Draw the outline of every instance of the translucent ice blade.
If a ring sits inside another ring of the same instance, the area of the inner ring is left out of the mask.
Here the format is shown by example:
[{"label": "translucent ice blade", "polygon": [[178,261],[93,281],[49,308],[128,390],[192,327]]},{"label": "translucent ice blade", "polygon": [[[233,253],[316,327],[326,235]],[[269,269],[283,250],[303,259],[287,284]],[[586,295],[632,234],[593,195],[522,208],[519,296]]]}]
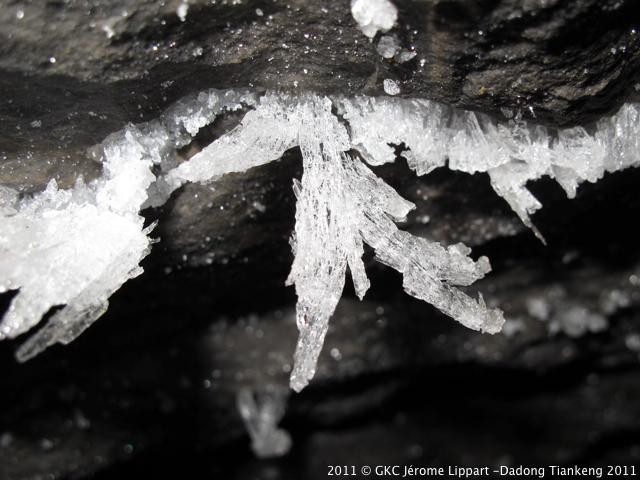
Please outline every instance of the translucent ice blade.
[{"label": "translucent ice blade", "polygon": [[314,375],[317,361],[328,327],[328,322],[335,309],[343,290],[346,267],[350,261],[357,292],[363,296],[368,284],[360,258],[363,251],[362,243],[353,216],[357,214],[345,189],[349,187],[345,183],[341,152],[348,147],[346,130],[331,113],[331,102],[317,97],[308,97],[299,106],[300,129],[299,138],[303,159],[304,172],[301,184],[297,186],[296,225],[292,242],[295,258],[287,283],[295,284],[298,297],[297,310],[297,320],[300,333],[295,355],[295,363],[291,378],[291,387],[299,392]]},{"label": "translucent ice blade", "polygon": [[475,263],[458,249],[445,249],[436,243],[431,243],[398,230],[394,224],[369,221],[363,230],[365,241],[376,249],[376,258],[383,263],[403,273],[403,284],[407,293],[429,303],[469,328],[489,333],[495,333],[501,330],[504,319],[501,310],[487,308],[482,298],[476,301],[452,286],[455,285],[467,285],[484,276],[490,269],[486,257],[482,257]]},{"label": "translucent ice blade", "polygon": [[50,346],[59,343],[66,345],[75,339],[107,311],[109,302],[105,301],[79,311],[72,305],[68,305],[51,317],[45,326],[20,346],[16,353],[16,359],[22,363],[34,357]]},{"label": "translucent ice blade", "polygon": [[266,94],[255,109],[247,113],[238,127],[220,138],[174,170],[167,177],[167,183],[178,185],[187,182],[210,182],[227,173],[243,171],[281,158],[286,150],[297,144],[298,128],[296,116],[296,105],[285,96]]}]

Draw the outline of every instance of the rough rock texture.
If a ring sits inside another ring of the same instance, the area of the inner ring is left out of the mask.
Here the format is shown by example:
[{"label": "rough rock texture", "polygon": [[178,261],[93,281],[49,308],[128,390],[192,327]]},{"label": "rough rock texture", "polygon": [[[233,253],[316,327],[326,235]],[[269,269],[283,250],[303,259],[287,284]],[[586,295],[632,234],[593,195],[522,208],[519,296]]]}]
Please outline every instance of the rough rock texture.
[{"label": "rough rock texture", "polygon": [[583,124],[609,113],[635,92],[635,86],[640,80],[640,6],[633,0],[507,0],[486,2],[456,1],[396,1],[400,18],[389,34],[396,35],[402,48],[417,55],[404,63],[382,57],[377,51],[380,35],[372,41],[364,36],[351,16],[348,0],[321,2],[303,1],[183,1],[147,2],[128,0],[96,3],[84,1],[53,2],[4,1],[0,7],[0,30],[4,38],[0,45],[0,173],[14,185],[27,190],[40,189],[52,175],[60,177],[60,185],[68,186],[79,172],[91,178],[97,167],[83,160],[83,152],[126,123],[149,120],[183,95],[206,88],[260,87],[298,91],[376,95],[384,93],[383,81],[388,78],[400,81],[400,96],[429,98],[452,105],[502,116],[504,108],[524,109],[525,117],[545,124],[561,126]]},{"label": "rough rock texture", "polygon": [[[545,248],[490,187],[488,177],[441,170],[417,178],[401,160],[374,170],[417,207],[401,228],[447,245],[462,241],[492,261],[493,273],[467,290],[504,309],[507,320],[503,334],[489,336],[470,331],[403,293],[401,277],[364,255],[373,286],[362,304],[348,290],[332,322],[315,379],[304,393],[290,396],[281,426],[292,434],[293,452],[279,460],[254,460],[236,404],[236,394],[245,387],[257,392],[286,384],[297,334],[292,315],[296,295],[283,285],[292,261],[289,239],[296,210],[291,178],[301,178],[301,153],[293,148],[280,161],[227,177],[213,186],[185,185],[161,208],[144,211],[147,221],[161,220],[153,235],[161,239],[143,264],[147,274],[126,284],[112,299],[109,312],[69,347],[54,347],[26,364],[17,365],[11,356],[23,339],[0,344],[0,479],[97,477],[102,478],[182,477],[206,473],[224,478],[326,478],[328,465],[515,466],[638,464],[640,457],[640,309],[640,257],[637,246],[638,170],[609,174],[595,185],[583,184],[573,201],[554,183],[541,180],[529,186],[545,207],[531,218],[549,242]],[[89,179],[100,174],[100,165],[86,158],[86,150],[128,122],[148,121],[183,95],[209,87],[260,87],[351,94],[383,94],[383,79],[400,80],[401,97],[419,96],[504,117],[506,109],[522,109],[526,119],[552,126],[588,124],[634,96],[639,79],[640,6],[633,0],[592,0],[396,1],[400,22],[388,33],[418,55],[403,64],[377,53],[380,34],[370,43],[353,22],[347,1],[219,1],[183,2],[39,2],[0,1],[0,183],[28,192],[40,190],[52,176],[68,187],[80,173]],[[239,122],[236,113],[217,120],[180,153],[185,159]],[[11,293],[0,296],[4,309]]]}]

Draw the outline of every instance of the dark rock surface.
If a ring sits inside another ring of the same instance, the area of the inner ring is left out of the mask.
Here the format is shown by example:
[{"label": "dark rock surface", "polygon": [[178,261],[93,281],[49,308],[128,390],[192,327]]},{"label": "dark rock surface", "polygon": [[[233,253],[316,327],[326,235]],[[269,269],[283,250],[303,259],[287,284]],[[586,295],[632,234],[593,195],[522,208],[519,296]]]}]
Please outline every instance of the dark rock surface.
[{"label": "dark rock surface", "polygon": [[[325,478],[328,465],[499,466],[518,466],[637,464],[639,458],[640,404],[637,378],[640,374],[640,266],[633,222],[640,210],[636,189],[639,172],[631,171],[608,176],[596,185],[582,185],[574,202],[541,181],[531,187],[548,206],[533,218],[549,241],[545,248],[531,233],[514,227],[517,235],[476,241],[473,255],[488,254],[494,271],[468,291],[482,291],[488,302],[503,307],[508,321],[503,333],[492,336],[471,331],[402,292],[400,276],[366,255],[372,287],[364,302],[356,301],[349,285],[332,323],[315,380],[300,394],[291,394],[281,426],[291,432],[294,448],[287,456],[273,460],[255,460],[236,406],[236,396],[243,387],[258,391],[287,384],[297,333],[293,317],[294,291],[283,286],[292,258],[286,238],[292,227],[292,197],[288,185],[264,185],[265,212],[250,211],[243,221],[258,229],[267,216],[271,230],[256,247],[236,252],[221,239],[214,242],[220,254],[201,266],[197,251],[182,261],[177,257],[184,245],[163,239],[145,261],[146,274],[128,283],[112,297],[109,312],[70,346],[56,346],[21,366],[10,355],[22,340],[0,344],[4,373],[0,386],[5,393],[0,406],[0,465],[8,465],[4,478],[79,478],[98,472],[95,478],[137,478],[143,475],[219,475],[224,478]],[[517,225],[517,219],[494,194],[470,205],[468,191],[480,193],[489,188],[487,178],[443,171],[418,179],[400,164],[379,171],[408,198],[430,192],[415,215],[449,211],[449,223],[408,220],[407,230],[453,244],[475,210],[493,212],[484,226],[491,232],[494,217]],[[576,332],[562,322],[562,315],[576,307],[581,315],[600,314],[609,325],[602,330]],[[296,171],[295,151],[289,158],[261,168],[259,179]]]},{"label": "dark rock surface", "polygon": [[150,120],[182,96],[207,88],[261,87],[294,91],[380,95],[384,78],[400,80],[401,96],[430,98],[457,107],[503,115],[501,108],[522,109],[526,118],[552,126],[582,125],[616,109],[633,94],[640,79],[640,7],[635,0],[497,0],[481,3],[463,0],[398,0],[399,20],[389,34],[396,35],[403,49],[416,52],[416,57],[404,63],[386,60],[375,51],[381,34],[371,41],[361,33],[351,15],[348,0],[319,1],[190,1],[183,22],[177,13],[182,1],[148,2],[125,0],[105,2],[12,0],[0,5],[0,149],[0,173],[5,183],[28,190],[40,189],[54,175],[67,187],[77,175],[96,176],[96,166],[84,158],[85,150],[128,123]]},{"label": "dark rock surface", "polygon": [[[447,245],[463,241],[491,261],[493,272],[467,290],[506,311],[505,332],[492,336],[472,332],[404,293],[400,276],[364,254],[372,288],[361,304],[348,284],[327,338],[315,380],[300,394],[291,394],[281,426],[293,436],[293,451],[278,460],[255,460],[236,405],[236,394],[245,387],[257,392],[286,385],[297,334],[292,315],[296,294],[283,285],[293,259],[288,241],[293,228],[295,201],[290,184],[301,175],[300,151],[292,149],[281,160],[208,186],[185,185],[161,208],[144,212],[148,222],[161,221],[153,234],[161,239],[143,263],[146,273],[116,292],[106,315],[68,347],[56,346],[23,365],[16,364],[12,354],[23,339],[0,343],[0,479],[119,478],[213,476],[220,478],[325,478],[330,465],[470,466],[629,465],[640,464],[640,258],[637,241],[639,171],[612,173],[596,184],[582,184],[575,200],[568,200],[557,184],[543,179],[529,186],[545,207],[532,218],[549,243],[544,247],[490,187],[488,177],[440,170],[417,178],[400,159],[374,171],[417,206],[401,228]],[[86,150],[128,122],[148,121],[182,96],[205,88],[260,87],[381,95],[383,78],[400,79],[402,95],[429,98],[502,116],[501,108],[520,108],[545,125],[587,124],[634,95],[639,73],[638,4],[631,0],[397,1],[400,21],[393,31],[404,48],[415,47],[417,57],[400,65],[375,53],[380,34],[371,42],[357,29],[346,2],[190,2],[184,23],[175,12],[182,2],[0,2],[0,156],[0,184],[35,192],[55,176],[67,187],[81,174],[90,179],[100,174],[100,165],[85,158]],[[201,133],[192,145],[196,149],[232,128],[238,119],[230,114]]]}]

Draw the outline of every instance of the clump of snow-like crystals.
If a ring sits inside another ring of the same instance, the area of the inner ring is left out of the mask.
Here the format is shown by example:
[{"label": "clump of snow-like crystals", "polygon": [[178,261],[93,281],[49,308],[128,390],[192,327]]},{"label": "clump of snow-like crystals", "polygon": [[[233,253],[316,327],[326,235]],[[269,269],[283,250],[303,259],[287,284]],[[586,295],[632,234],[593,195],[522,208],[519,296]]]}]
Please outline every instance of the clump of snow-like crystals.
[{"label": "clump of snow-like crystals", "polygon": [[380,40],[378,44],[377,49],[378,53],[384,58],[389,59],[394,57],[400,50],[400,44],[397,36],[393,35],[384,35]]},{"label": "clump of snow-like crystals", "polygon": [[[25,332],[38,323],[53,305],[67,305],[51,317],[47,325],[23,345],[18,353],[18,359],[24,361],[55,342],[68,343],[107,310],[107,298],[127,280],[140,274],[139,261],[148,253],[149,239],[142,225],[143,218],[105,208],[104,195],[98,195],[79,181],[72,191],[59,190],[53,179],[44,192],[16,207],[17,214],[0,217],[0,290],[19,289],[0,325],[0,338],[13,338]],[[129,168],[131,174],[140,174],[140,178],[132,180],[140,185],[151,181],[143,172]]]},{"label": "clump of snow-like crystals", "polygon": [[185,144],[200,127],[212,121],[223,108],[238,108],[241,102],[252,103],[253,96],[241,93],[202,92],[195,99],[177,104],[158,120],[137,126],[131,125],[121,132],[112,135],[95,150],[94,155],[102,157],[104,164],[104,175],[87,186],[80,178],[72,190],[60,190],[52,179],[43,193],[18,201],[16,193],[4,187],[0,192],[0,291],[18,290],[0,324],[0,338],[13,338],[33,328],[53,306],[65,306],[51,316],[47,324],[21,346],[16,357],[21,361],[27,360],[54,343],[69,343],[106,311],[109,297],[126,281],[142,273],[139,263],[149,251],[151,242],[148,235],[153,227],[143,228],[144,219],[138,214],[148,197],[147,190],[157,178],[149,171],[154,163],[169,169],[174,162],[172,156],[176,149]]},{"label": "clump of snow-like crystals", "polygon": [[385,32],[394,27],[398,14],[397,7],[389,0],[351,0],[351,7],[352,16],[357,22],[360,29],[367,37],[374,38],[378,30]]}]

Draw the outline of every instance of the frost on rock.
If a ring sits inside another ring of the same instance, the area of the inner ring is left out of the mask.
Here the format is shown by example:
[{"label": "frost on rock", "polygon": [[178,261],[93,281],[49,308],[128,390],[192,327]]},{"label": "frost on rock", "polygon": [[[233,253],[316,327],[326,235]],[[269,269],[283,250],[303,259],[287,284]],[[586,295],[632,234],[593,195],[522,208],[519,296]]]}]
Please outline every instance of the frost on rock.
[{"label": "frost on rock", "polygon": [[577,186],[584,181],[596,182],[606,171],[610,172],[640,164],[639,113],[637,105],[627,104],[614,116],[600,120],[595,126],[595,134],[590,134],[582,127],[556,131],[537,125],[530,125],[518,115],[507,123],[500,123],[487,115],[462,111],[426,100],[358,97],[354,99],[339,99],[338,111],[350,125],[352,144],[372,166],[394,161],[393,145],[405,145],[407,149],[402,154],[418,175],[423,175],[444,164],[448,158],[448,168],[470,173],[487,172],[495,191],[505,199],[522,220],[543,241],[542,236],[528,217],[542,206],[526,187],[527,182],[546,175],[556,180],[572,199],[575,195]]},{"label": "frost on rock", "polygon": [[393,96],[400,94],[401,90],[400,89],[400,85],[399,81],[388,78],[383,81],[383,88],[386,94]]},{"label": "frost on rock", "polygon": [[258,458],[268,458],[284,456],[290,450],[292,443],[289,433],[277,426],[285,412],[286,402],[290,392],[286,387],[279,387],[269,384],[266,389],[260,391],[255,394],[252,389],[244,388],[239,391],[236,398],[237,407],[251,439],[251,448]]},{"label": "frost on rock", "polygon": [[378,44],[377,49],[378,53],[384,58],[389,59],[394,57],[400,50],[400,44],[397,36],[393,35],[384,35],[380,40]]},{"label": "frost on rock", "polygon": [[493,333],[499,330],[503,321],[501,311],[487,309],[482,299],[478,302],[455,289],[452,285],[468,285],[488,272],[490,268],[486,257],[474,262],[467,256],[470,250],[460,244],[446,249],[398,230],[393,221],[402,221],[414,205],[403,199],[389,186],[377,177],[360,161],[345,153],[351,148],[350,138],[345,127],[332,112],[333,102],[328,98],[309,94],[298,97],[267,93],[255,110],[247,114],[239,126],[169,173],[167,182],[175,187],[186,181],[210,181],[232,171],[242,171],[281,157],[286,149],[298,145],[302,151],[304,172],[301,182],[293,184],[297,198],[296,226],[292,241],[295,258],[287,283],[295,285],[298,296],[297,321],[300,332],[291,379],[291,387],[300,392],[314,375],[317,361],[328,327],[329,318],[333,313],[343,290],[346,267],[350,269],[357,295],[362,299],[369,286],[362,259],[364,241],[374,247],[379,260],[404,273],[404,286],[408,293],[431,303],[468,327]]},{"label": "frost on rock", "polygon": [[136,214],[140,204],[133,206],[111,201],[111,188],[121,182],[123,197],[136,202],[154,177],[149,170],[150,163],[136,157],[126,166],[114,164],[105,181],[87,187],[80,179],[73,190],[58,190],[55,180],[49,183],[45,191],[16,205],[17,214],[0,217],[0,291],[18,290],[0,324],[0,338],[14,338],[32,328],[53,306],[66,305],[49,319],[47,324],[21,346],[16,355],[19,361],[25,361],[56,342],[69,343],[106,311],[109,296],[127,280],[141,274],[139,262],[149,251],[148,229],[143,229],[143,219]]},{"label": "frost on rock", "polygon": [[255,92],[230,90],[222,91],[211,89],[178,102],[168,109],[158,120],[143,124],[143,130],[140,138],[146,151],[152,156],[153,162],[161,167],[161,174],[148,190],[148,200],[143,204],[142,208],[159,206],[165,203],[174,189],[165,179],[165,173],[169,172],[177,166],[178,162],[175,152],[180,148],[188,144],[200,129],[209,124],[221,113],[225,111],[234,111],[255,105],[258,96]]},{"label": "frost on rock", "polygon": [[169,173],[166,178],[166,183],[173,190],[186,182],[212,182],[227,173],[241,171],[279,159],[285,151],[295,145],[297,132],[293,118],[297,114],[294,102],[282,102],[280,96],[268,93],[261,99],[260,107],[250,111],[244,116],[240,125],[224,136]]},{"label": "frost on rock", "polygon": [[[155,164],[165,168],[174,167],[175,160],[172,156],[177,148],[183,145],[204,125],[211,122],[222,108],[238,108],[240,101],[252,101],[243,93],[210,91],[177,104],[158,120],[136,126],[131,125],[106,139],[92,154],[104,162],[102,177],[86,186],[80,178],[71,190],[60,190],[52,179],[44,191],[32,197],[19,200],[16,193],[4,187],[0,188],[0,291],[18,290],[0,324],[0,338],[14,338],[34,327],[53,306],[64,307],[51,316],[47,324],[21,346],[16,353],[18,360],[26,361],[54,343],[68,344],[106,311],[109,297],[126,281],[143,273],[138,263],[149,253],[151,241],[148,236],[153,226],[143,228],[144,219],[138,214],[148,198],[148,190],[156,179],[149,169]],[[163,192],[153,191],[156,196]]]},{"label": "frost on rock", "polygon": [[384,33],[394,27],[398,14],[397,7],[389,0],[351,0],[351,6],[352,17],[357,21],[360,30],[368,37],[373,38],[379,29]]}]

